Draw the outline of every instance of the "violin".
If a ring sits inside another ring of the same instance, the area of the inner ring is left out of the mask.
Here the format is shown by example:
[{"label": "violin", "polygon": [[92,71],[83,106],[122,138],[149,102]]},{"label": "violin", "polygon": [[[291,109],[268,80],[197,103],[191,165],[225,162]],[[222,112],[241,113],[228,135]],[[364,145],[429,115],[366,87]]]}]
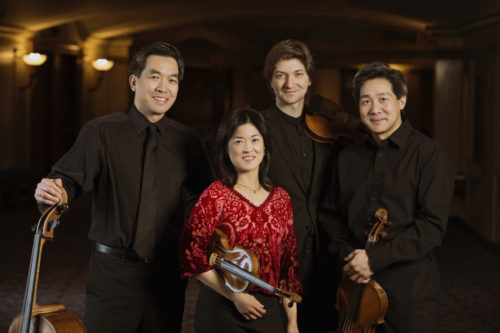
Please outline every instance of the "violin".
[{"label": "violin", "polygon": [[225,285],[234,292],[241,292],[251,290],[253,286],[257,286],[274,294],[281,297],[286,297],[290,299],[289,307],[293,307],[293,303],[300,303],[302,299],[298,294],[284,290],[285,280],[281,281],[280,288],[275,287],[268,283],[260,279],[258,274],[259,268],[259,263],[257,255],[250,250],[235,246],[231,248],[228,242],[227,236],[220,228],[215,228],[213,235],[211,237],[207,251],[209,259],[209,264],[217,269],[225,281]]},{"label": "violin", "polygon": [[59,219],[69,208],[67,204],[67,192],[62,188],[63,195],[63,199],[58,203],[47,208],[42,214],[37,224],[34,225],[32,229],[35,233],[30,263],[23,304],[22,312],[14,318],[9,328],[8,333],[85,333],[86,331],[84,327],[76,317],[65,311],[64,305],[38,305],[36,301],[36,296],[38,285],[39,272],[42,249],[46,241],[52,241],[54,236],[53,233],[55,228],[59,223]]},{"label": "violin", "polygon": [[[349,279],[345,279],[340,282],[337,292],[337,300],[336,307],[339,313],[339,322],[337,330],[338,333],[374,333],[377,325],[384,323],[384,318],[388,305],[388,298],[383,288],[376,281],[372,280],[365,284],[358,284]],[[385,225],[390,226],[391,224],[387,219],[387,211],[380,207],[375,213],[375,217],[376,221],[368,234],[368,239],[366,244],[366,248],[372,247],[381,237],[385,237],[388,234],[383,230]]]},{"label": "violin", "polygon": [[367,134],[362,122],[357,118],[344,111],[341,106],[333,101],[318,95],[313,95],[310,100],[308,109],[305,115],[305,132],[313,140],[323,143],[339,143],[343,146],[353,143]]}]

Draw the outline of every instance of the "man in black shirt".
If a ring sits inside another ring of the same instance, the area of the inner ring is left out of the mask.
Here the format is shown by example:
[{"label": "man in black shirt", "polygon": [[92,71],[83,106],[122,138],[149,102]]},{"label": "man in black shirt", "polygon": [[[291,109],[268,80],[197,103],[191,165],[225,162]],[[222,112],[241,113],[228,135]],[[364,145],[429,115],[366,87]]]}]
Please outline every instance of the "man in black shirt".
[{"label": "man in black shirt", "polygon": [[134,103],[128,110],[94,119],[84,125],[75,144],[53,167],[49,175],[36,186],[35,197],[39,204],[50,205],[59,202],[63,187],[70,200],[93,190],[92,222],[89,234],[94,250],[90,261],[86,287],[86,306],[84,323],[88,332],[180,332],[184,303],[185,282],[181,281],[177,261],[178,238],[184,223],[184,208],[190,207],[204,188],[209,185],[211,178],[210,168],[198,137],[193,130],[165,116],[175,101],[184,69],[183,60],[175,47],[162,41],[143,46],[132,59],[129,68],[129,85],[134,94]]},{"label": "man in black shirt", "polygon": [[313,59],[308,47],[302,42],[294,40],[285,40],[274,45],[267,55],[263,71],[265,80],[275,97],[275,103],[262,112],[270,130],[273,151],[270,165],[269,176],[275,184],[284,188],[290,194],[293,207],[294,225],[299,251],[300,274],[303,287],[303,301],[298,306],[298,324],[301,332],[325,332],[336,327],[335,296],[336,284],[335,269],[325,257],[329,251],[322,251],[321,233],[317,227],[318,210],[328,185],[335,153],[334,145],[313,141],[306,135],[304,127],[305,106],[305,97],[311,82],[313,67]]},{"label": "man in black shirt", "polygon": [[[347,278],[358,283],[366,283],[372,278],[385,289],[388,297],[388,309],[384,324],[377,328],[377,332],[431,333],[440,331],[439,316],[439,280],[433,250],[440,246],[446,229],[449,207],[453,193],[453,173],[445,153],[435,142],[412,128],[408,120],[403,118],[402,113],[407,97],[407,88],[403,74],[383,63],[372,63],[361,69],[353,78],[353,97],[358,104],[362,122],[371,131],[369,137],[347,148],[340,153],[333,172],[332,182],[324,208],[320,215],[320,221],[331,237],[331,248],[345,263],[343,270]],[[366,233],[370,228],[368,222],[373,221],[375,212],[379,207],[388,211],[388,219],[392,224],[386,228],[387,236],[378,241],[374,246],[365,250]]]}]

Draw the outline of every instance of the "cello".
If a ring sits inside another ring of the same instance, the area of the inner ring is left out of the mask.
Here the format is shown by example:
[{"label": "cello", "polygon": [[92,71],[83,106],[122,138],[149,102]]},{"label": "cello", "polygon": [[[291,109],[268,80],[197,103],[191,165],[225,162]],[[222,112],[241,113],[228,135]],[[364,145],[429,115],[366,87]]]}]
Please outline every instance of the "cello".
[{"label": "cello", "polygon": [[[337,333],[374,333],[377,325],[384,323],[384,318],[388,305],[388,298],[383,288],[375,281],[371,279],[368,283],[364,284],[356,283],[348,279],[345,279],[340,282],[337,292],[337,300],[336,307],[339,313],[339,324],[337,329]],[[375,211],[375,217],[376,221],[368,234],[368,239],[366,243],[366,248],[372,247],[381,237],[385,237],[388,234],[383,230],[385,225],[390,226],[391,224],[387,219],[387,210],[380,208]]]},{"label": "cello", "polygon": [[215,228],[213,235],[211,237],[207,251],[209,258],[209,264],[215,267],[220,273],[225,281],[225,285],[234,292],[242,292],[250,289],[255,285],[274,294],[281,297],[286,297],[290,299],[288,306],[292,307],[294,303],[300,303],[302,299],[300,295],[284,290],[285,281],[281,281],[281,288],[278,288],[262,280],[258,277],[259,265],[258,258],[252,251],[236,246],[232,248],[229,245],[227,236],[220,228]]},{"label": "cello", "polygon": [[67,192],[62,188],[62,201],[49,207],[42,213],[38,223],[34,225],[32,229],[35,233],[28,275],[23,304],[22,312],[14,318],[9,328],[8,333],[86,333],[85,328],[75,316],[65,311],[65,306],[61,304],[51,305],[38,305],[36,301],[36,297],[38,286],[38,280],[42,249],[46,241],[52,241],[54,236],[53,233],[55,228],[59,223],[59,219],[69,208],[67,204]]}]

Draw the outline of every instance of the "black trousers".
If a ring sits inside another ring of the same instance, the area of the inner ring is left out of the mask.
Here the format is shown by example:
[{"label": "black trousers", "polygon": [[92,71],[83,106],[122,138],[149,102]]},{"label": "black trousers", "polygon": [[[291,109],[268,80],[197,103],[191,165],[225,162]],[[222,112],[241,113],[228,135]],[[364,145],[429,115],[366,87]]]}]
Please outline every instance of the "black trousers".
[{"label": "black trousers", "polygon": [[262,317],[254,320],[246,320],[238,311],[233,303],[207,286],[203,285],[199,294],[195,318],[195,333],[213,333],[218,332],[243,333],[247,332],[264,333],[275,333],[286,332],[286,316],[282,304],[279,303],[279,298],[275,296],[261,293],[251,293],[264,305],[266,312]]},{"label": "black trousers", "polygon": [[157,258],[150,264],[118,258],[98,252],[94,252],[90,261],[86,284],[86,305],[84,319],[84,324],[88,333],[117,332],[123,333],[150,332],[180,332],[184,307],[184,300],[186,281],[182,281],[177,267],[170,267],[166,265],[178,262],[164,258]]},{"label": "black trousers", "polygon": [[338,322],[338,314],[335,308],[336,300],[336,290],[341,277],[341,265],[336,258],[329,253],[327,240],[321,240],[324,235],[320,233],[320,255],[315,255],[316,241],[312,235],[306,237],[304,247],[310,249],[308,255],[304,255],[300,264],[300,269],[302,281],[302,302],[297,304],[298,310],[298,322],[300,333],[325,333],[336,329]]}]

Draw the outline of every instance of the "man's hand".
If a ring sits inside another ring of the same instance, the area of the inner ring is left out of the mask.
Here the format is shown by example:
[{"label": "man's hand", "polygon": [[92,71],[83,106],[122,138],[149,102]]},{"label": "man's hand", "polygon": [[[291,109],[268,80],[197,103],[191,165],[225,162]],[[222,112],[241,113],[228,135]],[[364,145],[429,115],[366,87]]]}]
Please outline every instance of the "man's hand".
[{"label": "man's hand", "polygon": [[237,309],[243,316],[246,320],[261,318],[266,312],[264,307],[254,296],[243,292],[238,293],[233,293],[233,301]]},{"label": "man's hand", "polygon": [[59,203],[62,199],[62,179],[55,179],[43,178],[37,185],[34,196],[37,202],[49,205],[53,205]]},{"label": "man's hand", "polygon": [[370,280],[373,273],[370,267],[369,263],[369,259],[367,255],[365,250],[357,249],[352,252],[346,257],[344,259],[347,263],[343,268],[344,272],[347,274],[348,278],[354,282],[359,283],[366,283]]}]

